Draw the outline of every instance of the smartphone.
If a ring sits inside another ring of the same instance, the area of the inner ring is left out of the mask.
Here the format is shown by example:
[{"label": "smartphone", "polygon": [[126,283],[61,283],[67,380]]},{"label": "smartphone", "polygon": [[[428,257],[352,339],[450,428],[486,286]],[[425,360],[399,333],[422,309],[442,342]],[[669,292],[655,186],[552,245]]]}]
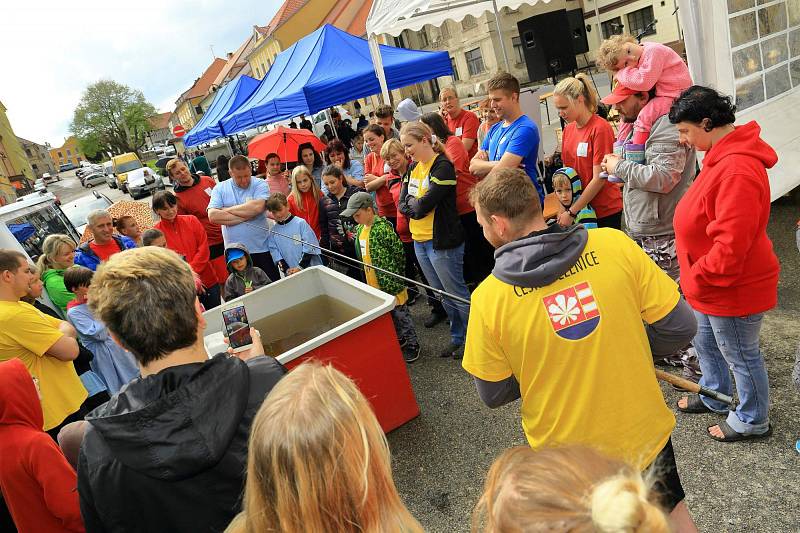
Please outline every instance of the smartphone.
[{"label": "smartphone", "polygon": [[253,341],[250,332],[250,327],[245,308],[243,304],[237,304],[232,306],[223,308],[222,312],[226,335],[229,340],[229,345],[235,353],[241,351],[252,345]]}]

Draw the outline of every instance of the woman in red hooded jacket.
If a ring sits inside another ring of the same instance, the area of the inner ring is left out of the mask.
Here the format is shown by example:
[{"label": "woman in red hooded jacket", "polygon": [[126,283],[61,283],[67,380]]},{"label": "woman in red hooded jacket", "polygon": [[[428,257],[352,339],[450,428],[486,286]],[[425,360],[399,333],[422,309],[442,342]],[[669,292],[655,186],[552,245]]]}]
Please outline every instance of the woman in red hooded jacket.
[{"label": "woman in red hooded jacket", "polygon": [[371,152],[364,158],[364,182],[367,191],[374,193],[379,215],[387,219],[396,228],[398,214],[395,202],[392,197],[388,187],[388,181],[390,177],[390,168],[381,156],[381,151],[385,141],[385,132],[382,127],[376,124],[372,124],[365,129],[363,134],[366,145]]},{"label": "woman in red hooded jacket", "polygon": [[206,310],[219,306],[221,302],[217,275],[211,263],[206,231],[195,215],[178,215],[178,198],[170,191],[159,191],[154,196],[152,202],[152,208],[161,219],[153,226],[162,232],[166,240],[167,247],[182,256],[189,264],[194,272],[200,277],[204,290],[199,296],[199,300]]},{"label": "woman in red hooded jacket", "polygon": [[52,438],[43,431],[43,415],[36,385],[24,364],[18,358],[0,363],[0,489],[18,530],[22,532],[50,533],[73,532],[83,532],[84,528],[79,507],[76,474]]},{"label": "woman in red hooded jacket", "polygon": [[754,122],[735,127],[734,107],[730,99],[709,88],[693,85],[675,101],[669,115],[670,121],[676,125],[682,142],[706,153],[702,170],[676,207],[674,219],[681,288],[697,319],[698,329],[694,342],[703,374],[699,384],[732,396],[734,385],[729,377],[731,368],[740,402],[734,411],[727,404],[696,395],[685,396],[678,401],[678,410],[690,413],[714,412],[727,414],[727,419],[708,428],[709,437],[726,442],[769,436],[772,430],[768,419],[769,393],[767,372],[759,343],[759,334],[764,313],[776,305],[779,264],[766,230],[770,213],[770,188],[766,169],[776,165],[776,152],[760,138],[760,127]]}]

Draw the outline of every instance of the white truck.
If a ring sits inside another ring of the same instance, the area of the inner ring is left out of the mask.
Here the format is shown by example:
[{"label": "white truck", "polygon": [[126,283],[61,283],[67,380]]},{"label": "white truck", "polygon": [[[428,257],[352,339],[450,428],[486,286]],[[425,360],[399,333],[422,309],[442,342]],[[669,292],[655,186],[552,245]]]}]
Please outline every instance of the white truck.
[{"label": "white truck", "polygon": [[41,246],[46,236],[57,233],[69,235],[77,242],[81,239],[76,229],[61,209],[57,199],[53,194],[46,192],[33,192],[20,198],[14,203],[0,207],[0,248],[19,250],[26,254],[34,262],[42,252]]}]

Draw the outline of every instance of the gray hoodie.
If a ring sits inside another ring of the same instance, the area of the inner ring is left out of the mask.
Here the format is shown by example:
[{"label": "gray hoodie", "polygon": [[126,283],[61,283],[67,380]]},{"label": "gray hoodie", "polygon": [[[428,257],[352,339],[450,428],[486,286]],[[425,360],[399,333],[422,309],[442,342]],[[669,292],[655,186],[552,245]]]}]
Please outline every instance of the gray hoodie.
[{"label": "gray hoodie", "polygon": [[[228,270],[230,274],[225,284],[223,294],[223,298],[228,301],[243,295],[247,287],[252,287],[253,291],[268,284],[272,281],[263,270],[258,267],[254,266],[248,250],[245,245],[238,243],[231,243],[225,250],[225,257]],[[228,262],[228,254],[234,250],[239,250],[243,252],[247,260],[247,266],[242,272],[236,272]]]}]

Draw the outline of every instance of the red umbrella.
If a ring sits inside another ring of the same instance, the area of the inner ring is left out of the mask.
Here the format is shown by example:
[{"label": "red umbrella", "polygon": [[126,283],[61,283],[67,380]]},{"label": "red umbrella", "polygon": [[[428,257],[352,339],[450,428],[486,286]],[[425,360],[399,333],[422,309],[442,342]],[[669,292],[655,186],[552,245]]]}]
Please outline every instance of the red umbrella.
[{"label": "red umbrella", "polygon": [[307,129],[297,129],[280,126],[275,129],[255,137],[248,143],[248,156],[261,160],[270,153],[277,153],[280,157],[282,163],[291,162],[297,162],[297,152],[300,145],[310,143],[317,152],[321,151],[326,148],[325,144],[315,135]]}]

